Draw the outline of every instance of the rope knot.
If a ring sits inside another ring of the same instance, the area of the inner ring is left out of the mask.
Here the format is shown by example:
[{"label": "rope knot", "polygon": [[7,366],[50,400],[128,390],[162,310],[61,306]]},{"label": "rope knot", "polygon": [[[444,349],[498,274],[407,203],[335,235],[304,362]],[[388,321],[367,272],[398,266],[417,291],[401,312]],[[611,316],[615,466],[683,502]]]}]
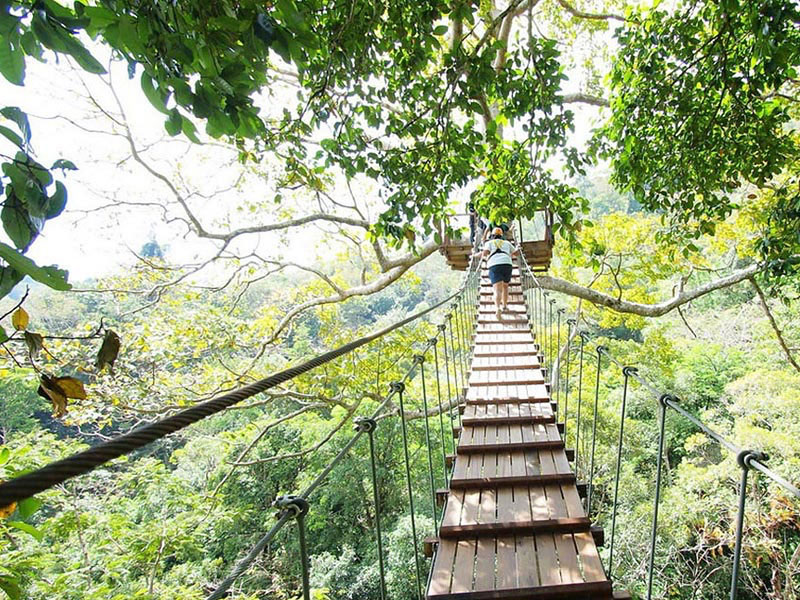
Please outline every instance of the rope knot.
[{"label": "rope knot", "polygon": [[374,418],[366,417],[357,417],[354,421],[354,429],[359,432],[367,433],[369,434],[375,431],[377,427],[377,422]]},{"label": "rope knot", "polygon": [[285,495],[279,497],[274,501],[273,506],[281,510],[278,515],[279,519],[283,514],[288,513],[298,519],[304,516],[308,513],[310,506],[308,501],[301,496],[295,495]]},{"label": "rope knot", "polygon": [[400,381],[394,381],[389,384],[390,390],[392,392],[399,393],[403,393],[405,389],[405,383],[404,383]]}]

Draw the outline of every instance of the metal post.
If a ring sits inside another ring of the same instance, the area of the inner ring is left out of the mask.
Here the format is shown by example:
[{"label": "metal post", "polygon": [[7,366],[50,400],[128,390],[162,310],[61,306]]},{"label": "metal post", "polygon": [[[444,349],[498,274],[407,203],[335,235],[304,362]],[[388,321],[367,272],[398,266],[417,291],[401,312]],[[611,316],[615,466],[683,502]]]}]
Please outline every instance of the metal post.
[{"label": "metal post", "polygon": [[408,448],[407,432],[403,396],[404,396],[405,384],[399,381],[390,383],[390,389],[394,392],[398,394],[402,436],[404,451],[407,490],[411,513],[412,532],[415,560],[415,569],[417,585],[416,591],[418,599],[422,600],[422,594],[421,589],[422,585],[421,578],[421,573],[419,561],[419,553],[417,536],[411,476],[410,460]]},{"label": "metal post", "polygon": [[453,379],[455,386],[457,397],[460,397],[460,391],[463,385],[463,381],[459,381],[458,365],[456,355],[456,348],[454,340],[452,315],[452,311],[444,316],[448,322],[448,326],[450,338],[450,355],[453,373]]},{"label": "metal post", "polygon": [[309,563],[305,532],[305,527],[304,518],[309,509],[309,504],[307,500],[301,496],[291,495],[278,497],[274,502],[274,506],[281,509],[280,518],[284,512],[291,514],[296,520],[298,527],[298,534],[301,559],[302,580],[303,592],[303,600],[310,600]]},{"label": "metal post", "polygon": [[565,373],[564,384],[564,441],[567,442],[568,420],[568,410],[569,390],[570,380],[569,382],[570,371],[571,349],[571,337],[572,328],[576,323],[576,319],[568,319],[567,322],[568,328],[567,332],[566,347]]},{"label": "metal post", "polygon": [[736,600],[740,565],[742,543],[748,474],[753,459],[760,461],[767,461],[767,456],[761,452],[750,450],[741,450],[737,456],[737,461],[741,469],[741,475],[737,519],[736,524],[735,543],[730,592],[730,600]]},{"label": "metal post", "polygon": [[560,405],[559,398],[560,400],[561,376],[562,366],[560,358],[560,343],[561,339],[560,336],[561,316],[566,311],[562,308],[560,308],[556,311],[557,315],[557,326],[555,354],[555,363],[551,363],[551,366],[556,375],[555,387],[556,397],[556,402]]},{"label": "metal post", "polygon": [[578,332],[581,339],[579,354],[579,373],[577,411],[576,433],[575,456],[575,468],[576,476],[579,476],[580,456],[581,411],[582,409],[582,378],[584,358],[584,347],[587,336],[586,332]]},{"label": "metal post", "polygon": [[660,410],[659,417],[659,432],[655,494],[652,527],[651,529],[650,552],[648,571],[648,583],[647,600],[651,600],[652,594],[653,579],[655,556],[659,507],[661,490],[661,480],[664,446],[667,399],[676,399],[666,395],[662,395],[659,399]]},{"label": "metal post", "polygon": [[377,422],[374,418],[361,417],[354,419],[354,429],[368,434],[371,473],[375,518],[376,539],[378,553],[380,580],[380,600],[386,600],[385,575],[385,569],[383,557],[382,535],[380,521],[380,509],[377,478],[377,474],[374,444],[374,433],[377,427]]},{"label": "metal post", "polygon": [[430,433],[428,408],[426,387],[425,382],[424,361],[425,361],[424,355],[415,355],[414,362],[419,365],[421,377],[422,385],[423,409],[425,418],[424,423],[428,459],[431,500],[431,507],[434,526],[434,532],[438,531],[438,524],[436,510],[436,504],[435,487],[432,454],[432,447]]},{"label": "metal post", "polygon": [[593,483],[597,427],[599,396],[599,388],[602,358],[602,353],[606,348],[602,346],[598,346],[596,350],[598,356],[595,389],[595,397],[594,406],[590,460],[589,478],[589,482],[587,498],[587,515],[591,515],[591,503],[593,492]]},{"label": "metal post", "polygon": [[613,499],[611,537],[608,573],[611,577],[613,566],[613,559],[615,539],[615,528],[618,503],[618,499],[619,483],[621,467],[621,458],[623,442],[625,415],[629,378],[637,373],[637,368],[630,366],[623,367],[624,380],[622,402],[620,414],[620,424],[618,441],[615,482],[615,487]]},{"label": "metal post", "polygon": [[[452,392],[450,382],[449,357],[448,354],[447,345],[446,324],[442,324],[438,326],[439,330],[442,334],[445,361],[444,362],[446,376],[447,390],[447,399],[451,424],[451,428],[456,419],[456,418],[453,412],[452,399]],[[452,435],[448,435],[451,439],[453,453],[455,453],[455,440]]]},{"label": "metal post", "polygon": [[549,330],[548,353],[548,364],[551,370],[554,368],[553,355],[554,350],[553,341],[553,310],[556,300],[551,298],[549,301]]},{"label": "metal post", "polygon": [[[445,442],[446,436],[443,417],[444,410],[442,403],[440,380],[440,372],[438,358],[438,337],[433,337],[429,342],[433,347],[434,351],[436,379],[436,385],[439,410],[440,432],[440,437],[442,453],[442,464],[444,479],[444,486],[448,487],[448,479]],[[452,434],[449,435],[452,439]]]}]

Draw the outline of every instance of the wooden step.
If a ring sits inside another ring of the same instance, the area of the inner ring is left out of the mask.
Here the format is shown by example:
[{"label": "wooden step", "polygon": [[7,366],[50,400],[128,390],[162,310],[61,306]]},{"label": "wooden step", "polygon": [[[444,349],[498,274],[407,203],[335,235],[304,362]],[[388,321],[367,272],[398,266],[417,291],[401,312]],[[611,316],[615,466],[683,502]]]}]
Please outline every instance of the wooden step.
[{"label": "wooden step", "polygon": [[467,393],[466,400],[468,404],[470,401],[477,402],[492,403],[494,402],[503,403],[507,401],[550,402],[550,396],[545,384],[501,384],[470,387]]},{"label": "wooden step", "polygon": [[542,370],[538,369],[501,369],[477,371],[469,374],[469,386],[513,385],[543,384],[545,380]]},{"label": "wooden step", "polygon": [[518,535],[528,535],[542,533],[573,533],[590,531],[591,521],[587,516],[579,518],[566,518],[542,520],[530,520],[506,522],[484,523],[478,523],[470,525],[441,526],[439,534],[442,539],[469,539],[477,537],[497,536],[513,534]]},{"label": "wooden step", "polygon": [[[432,571],[427,598],[434,600],[544,600],[573,599],[612,600],[611,583],[607,580],[597,551],[588,532],[552,534],[513,535],[467,540],[440,539]],[[518,569],[517,564],[530,565],[525,569]]]},{"label": "wooden step", "polygon": [[541,450],[529,449],[465,455],[456,461],[450,483],[450,490],[477,487],[554,483],[574,483],[576,479],[570,468],[564,450],[548,449]]},{"label": "wooden step", "polygon": [[516,418],[531,419],[530,421],[518,421],[522,422],[549,422],[554,415],[552,407],[544,403],[514,402],[516,403],[472,404],[465,406],[464,417],[464,424],[475,422],[481,424],[511,422],[517,422]]},{"label": "wooden step", "polygon": [[[482,427],[502,425],[505,426],[512,425],[535,424],[553,424],[555,429],[555,418],[553,412],[551,411],[546,414],[510,415],[489,417],[467,417],[462,419],[463,426],[484,426]],[[489,405],[471,405],[472,408],[480,406],[491,406]],[[546,403],[540,403],[539,406],[546,406]],[[506,406],[514,406],[514,404],[506,404]]]},{"label": "wooden step", "polygon": [[547,449],[564,448],[564,443],[557,428],[554,423],[538,422],[539,423],[515,424],[464,424],[457,449],[458,454],[471,453],[482,451],[498,453],[504,451],[508,452],[516,450],[531,449]]}]

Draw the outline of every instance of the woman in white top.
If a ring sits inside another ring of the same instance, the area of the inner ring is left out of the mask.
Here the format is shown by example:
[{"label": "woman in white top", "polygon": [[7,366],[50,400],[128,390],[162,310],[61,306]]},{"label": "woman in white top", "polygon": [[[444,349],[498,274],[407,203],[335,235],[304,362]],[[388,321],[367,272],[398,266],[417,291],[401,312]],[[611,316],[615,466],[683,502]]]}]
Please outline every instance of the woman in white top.
[{"label": "woman in white top", "polygon": [[487,240],[482,251],[476,252],[475,256],[488,257],[488,263],[489,277],[494,289],[494,296],[497,318],[501,319],[501,305],[503,310],[508,310],[508,288],[511,278],[513,264],[512,257],[518,255],[518,250],[509,242],[503,239],[503,231],[499,226],[492,231],[491,239]]}]

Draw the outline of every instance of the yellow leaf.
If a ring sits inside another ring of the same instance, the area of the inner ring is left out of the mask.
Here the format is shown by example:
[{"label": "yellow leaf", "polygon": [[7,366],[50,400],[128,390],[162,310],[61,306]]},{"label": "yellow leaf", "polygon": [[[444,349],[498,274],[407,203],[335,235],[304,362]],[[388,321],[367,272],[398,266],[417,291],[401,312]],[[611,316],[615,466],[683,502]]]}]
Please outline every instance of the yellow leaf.
[{"label": "yellow leaf", "polygon": [[68,398],[81,399],[86,399],[87,397],[83,382],[73,377],[58,377],[53,380],[61,390],[64,395]]},{"label": "yellow leaf", "polygon": [[[16,509],[17,505],[16,501],[10,504],[5,506],[0,506],[0,519],[5,519],[9,517]],[[0,479],[0,483],[4,482]]]},{"label": "yellow leaf", "polygon": [[37,392],[40,396],[50,400],[53,406],[53,417],[59,418],[65,415],[67,411],[67,398],[65,394],[58,384],[53,379],[46,375],[42,375]]},{"label": "yellow leaf", "polygon": [[16,330],[22,330],[26,329],[29,322],[29,316],[27,312],[21,307],[13,313],[12,318],[12,324]]}]

